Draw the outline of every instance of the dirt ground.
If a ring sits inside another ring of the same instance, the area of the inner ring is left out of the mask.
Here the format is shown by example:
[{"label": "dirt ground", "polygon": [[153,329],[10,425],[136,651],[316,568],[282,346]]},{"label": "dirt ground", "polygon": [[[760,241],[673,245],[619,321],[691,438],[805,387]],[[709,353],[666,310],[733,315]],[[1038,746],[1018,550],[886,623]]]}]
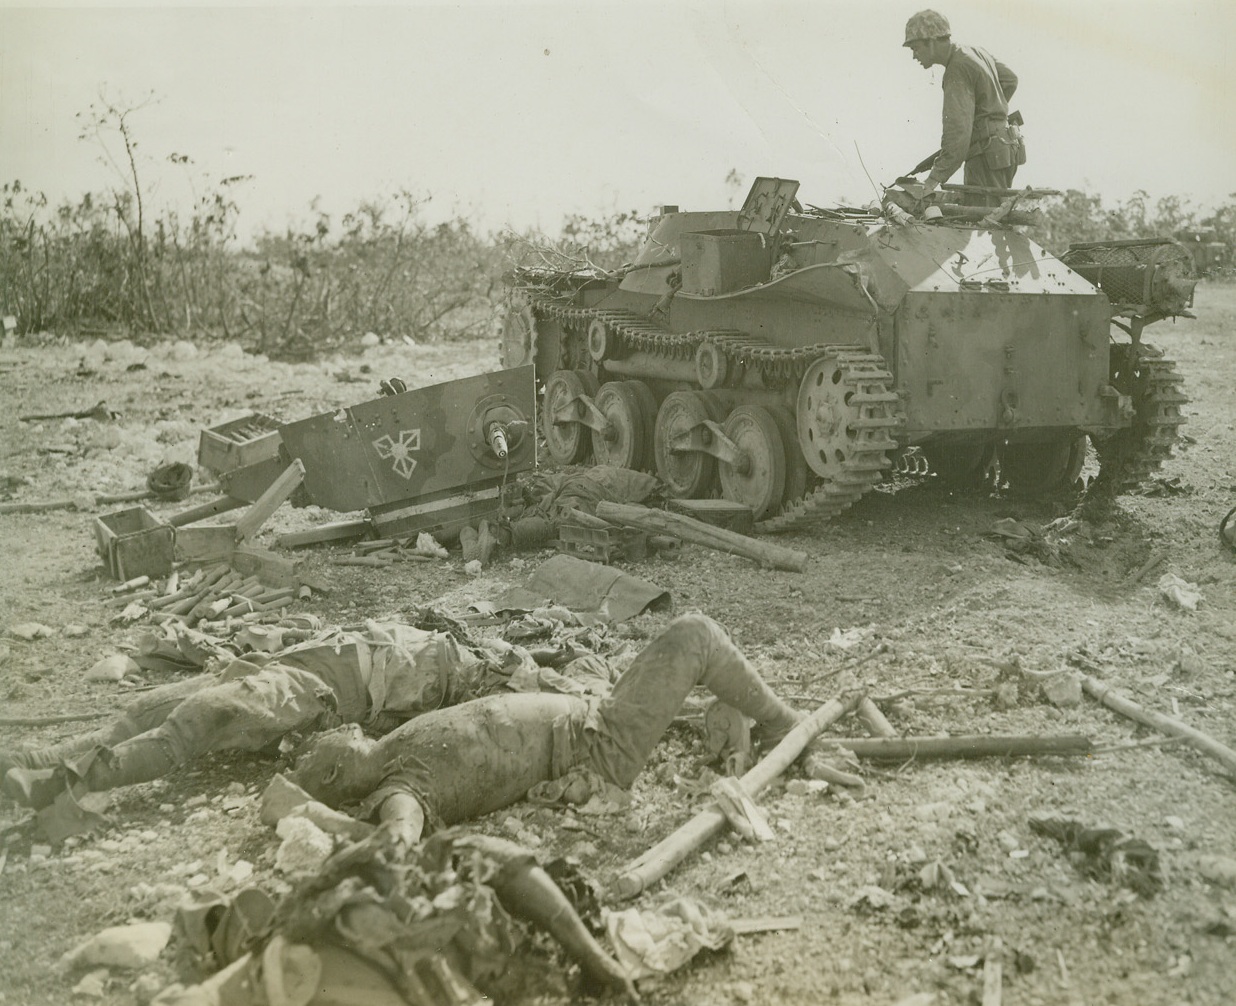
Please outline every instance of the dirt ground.
[{"label": "dirt ground", "polygon": [[[640,901],[651,906],[671,892],[696,897],[736,918],[789,917],[798,927],[745,936],[643,990],[649,1004],[877,1003],[966,1004],[982,1000],[984,953],[1001,938],[1004,1004],[1219,1005],[1236,1002],[1236,879],[1219,868],[1236,857],[1236,788],[1214,760],[1085,698],[1058,707],[1039,688],[1046,672],[1084,673],[1233,747],[1236,743],[1236,554],[1219,543],[1218,521],[1236,502],[1236,286],[1204,282],[1196,293],[1196,319],[1155,325],[1147,339],[1178,361],[1190,397],[1183,443],[1148,492],[1111,501],[1074,495],[1038,502],[952,493],[932,478],[896,477],[829,526],[777,539],[810,555],[806,573],[772,571],[695,546],[630,565],[629,570],[671,592],[674,613],[700,609],[725,624],[776,688],[805,711],[860,683],[903,735],[1086,734],[1099,750],[1091,756],[863,764],[864,790],[806,788],[797,769],[760,799],[777,837],[759,846],[724,838],[690,860]],[[50,340],[0,351],[2,471],[15,501],[78,497],[83,508],[2,517],[0,686],[5,720],[119,710],[136,683],[88,684],[83,673],[100,658],[131,645],[139,627],[121,625],[91,534],[94,516],[115,509],[79,497],[138,489],[157,462],[193,459],[199,430],[254,409],[287,421],[372,397],[382,376],[424,385],[493,367],[496,344],[378,347],[316,365],[271,363],[231,347],[199,352],[183,343],[136,347]],[[57,972],[59,955],[101,928],[133,919],[168,919],[184,891],[205,885],[233,891],[251,863],[254,883],[286,889],[273,867],[277,838],[257,821],[257,797],[279,764],[273,757],[217,756],[163,780],[116,793],[110,830],[47,848],[22,808],[0,800],[0,1003],[68,1003],[80,975]],[[632,808],[617,816],[590,818],[522,804],[477,826],[536,846],[539,853],[573,853],[602,881],[696,812],[701,738],[690,722],[675,726],[634,788]],[[476,579],[463,574],[461,558],[375,570],[329,564],[346,546],[303,552],[330,590],[302,607],[330,623],[391,616],[432,601],[451,613],[519,581],[549,552],[501,556]],[[1139,892],[1116,876],[1090,876],[1059,842],[1031,830],[1030,818],[1049,813],[1116,829],[1158,851],[1164,883],[1157,893]],[[1078,522],[1051,550],[1019,555],[989,529],[1008,516],[1039,528],[1068,515]],[[98,1001],[115,1006],[143,1001],[176,976],[168,953],[144,975],[113,971]],[[57,741],[93,724],[2,727],[2,749]],[[113,423],[65,420],[18,422],[19,415],[89,408],[102,399],[121,416]],[[1172,572],[1201,592],[1198,610],[1184,610],[1157,587]],[[261,536],[339,516],[284,507]],[[637,643],[665,625],[672,613],[641,616],[620,631]],[[25,642],[10,630],[29,621],[49,626],[51,635]],[[841,723],[837,735],[860,735],[858,724]],[[186,504],[152,504],[167,515]]]}]

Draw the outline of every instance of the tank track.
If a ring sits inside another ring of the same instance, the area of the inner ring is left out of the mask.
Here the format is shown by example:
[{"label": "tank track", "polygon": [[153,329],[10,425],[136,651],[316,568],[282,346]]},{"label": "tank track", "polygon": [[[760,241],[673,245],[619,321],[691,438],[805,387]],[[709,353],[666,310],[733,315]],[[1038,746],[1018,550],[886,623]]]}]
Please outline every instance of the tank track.
[{"label": "tank track", "polygon": [[647,351],[678,360],[693,360],[701,344],[713,343],[733,366],[757,370],[766,388],[797,386],[813,361],[827,354],[836,354],[844,369],[843,381],[864,405],[867,414],[857,421],[861,451],[848,463],[845,480],[821,482],[799,499],[785,502],[780,513],[755,525],[760,532],[783,532],[831,519],[847,509],[880,481],[882,471],[892,465],[886,453],[897,446],[886,432],[900,421],[896,415],[898,396],[889,388],[893,377],[885,368],[884,358],[858,347],[822,343],[799,347],[777,347],[761,337],[735,330],[718,330],[678,333],[665,330],[647,318],[628,311],[574,306],[534,296],[529,301],[536,316],[550,318],[566,326],[586,326],[596,319],[605,321],[612,343],[607,352]]},{"label": "tank track", "polygon": [[1132,367],[1132,345],[1116,344],[1111,347],[1114,370],[1129,376],[1117,382],[1118,391],[1132,396],[1135,414],[1133,425],[1096,444],[1100,465],[1100,478],[1117,490],[1134,488],[1159,469],[1164,461],[1172,456],[1172,449],[1177,440],[1179,427],[1186,422],[1179,412],[1188,399],[1181,390],[1183,379],[1172,360],[1166,358],[1153,346],[1141,344],[1134,373]]}]

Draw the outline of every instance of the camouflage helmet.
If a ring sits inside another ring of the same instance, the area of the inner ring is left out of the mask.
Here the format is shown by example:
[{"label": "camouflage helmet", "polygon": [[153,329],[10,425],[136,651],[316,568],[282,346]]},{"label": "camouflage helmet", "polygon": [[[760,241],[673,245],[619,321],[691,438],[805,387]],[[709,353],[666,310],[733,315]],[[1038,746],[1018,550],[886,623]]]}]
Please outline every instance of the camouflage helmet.
[{"label": "camouflage helmet", "polygon": [[949,23],[945,17],[933,10],[928,9],[916,13],[909,18],[906,24],[904,47],[916,41],[950,36],[951,32]]}]

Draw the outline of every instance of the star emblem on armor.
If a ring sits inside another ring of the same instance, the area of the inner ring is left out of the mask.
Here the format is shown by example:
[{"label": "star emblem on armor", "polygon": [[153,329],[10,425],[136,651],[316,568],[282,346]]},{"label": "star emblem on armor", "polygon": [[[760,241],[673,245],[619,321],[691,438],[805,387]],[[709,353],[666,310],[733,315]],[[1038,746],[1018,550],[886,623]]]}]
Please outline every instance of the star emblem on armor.
[{"label": "star emblem on armor", "polygon": [[403,478],[409,479],[417,466],[417,460],[410,456],[412,452],[421,450],[421,430],[419,429],[401,430],[396,438],[386,435],[372,442],[380,457],[392,459],[393,470]]}]

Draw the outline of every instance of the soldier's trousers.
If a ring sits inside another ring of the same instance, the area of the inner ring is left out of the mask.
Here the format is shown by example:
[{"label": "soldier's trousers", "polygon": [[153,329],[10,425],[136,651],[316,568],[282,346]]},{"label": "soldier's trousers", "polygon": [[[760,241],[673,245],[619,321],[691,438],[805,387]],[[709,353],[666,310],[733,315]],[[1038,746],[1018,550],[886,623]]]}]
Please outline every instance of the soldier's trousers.
[{"label": "soldier's trousers", "polygon": [[[1002,189],[1010,189],[1017,169],[1016,164],[1003,168],[993,168],[988,165],[983,154],[964,161],[964,184]],[[966,193],[963,201],[966,205],[998,207],[1002,198],[976,193]]]}]

